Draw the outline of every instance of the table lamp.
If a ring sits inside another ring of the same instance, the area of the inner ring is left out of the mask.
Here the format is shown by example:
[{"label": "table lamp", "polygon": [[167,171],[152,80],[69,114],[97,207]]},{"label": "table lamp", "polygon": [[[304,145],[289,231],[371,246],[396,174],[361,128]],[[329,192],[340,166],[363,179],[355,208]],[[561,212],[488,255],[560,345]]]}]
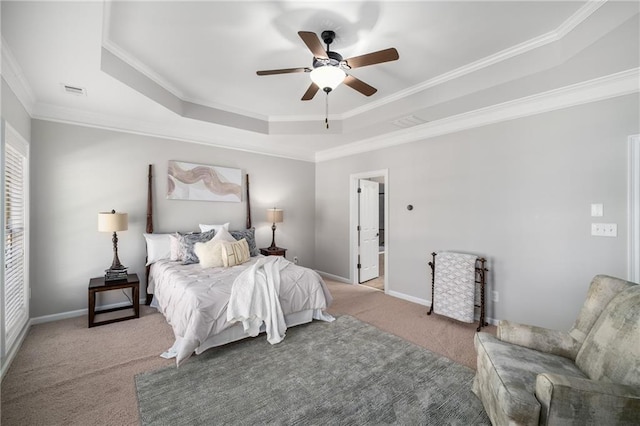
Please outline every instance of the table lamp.
[{"label": "table lamp", "polygon": [[123,231],[128,229],[128,213],[118,213],[113,210],[110,212],[100,212],[98,216],[98,232],[112,232],[113,252],[113,259],[111,267],[105,271],[106,273],[105,280],[126,278],[127,268],[122,265],[118,257],[118,251],[117,244],[118,240],[117,235],[117,231]]},{"label": "table lamp", "polygon": [[277,247],[275,243],[275,239],[276,223],[283,223],[283,209],[276,209],[275,207],[272,209],[267,209],[267,221],[272,223],[272,240],[271,245],[268,249],[274,249]]}]

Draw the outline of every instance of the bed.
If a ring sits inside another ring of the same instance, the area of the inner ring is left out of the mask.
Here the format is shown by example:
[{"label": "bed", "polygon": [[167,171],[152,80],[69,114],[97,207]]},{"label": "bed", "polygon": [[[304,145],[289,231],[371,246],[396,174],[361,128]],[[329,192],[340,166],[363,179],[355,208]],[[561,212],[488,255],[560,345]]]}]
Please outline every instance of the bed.
[{"label": "bed", "polygon": [[188,238],[204,240],[195,245],[203,255],[203,247],[222,246],[213,242],[218,238],[233,235],[233,243],[224,243],[225,247],[245,246],[247,261],[228,267],[210,266],[206,258],[197,263],[184,260],[172,260],[171,250],[166,248],[165,238],[181,238],[174,233],[153,234],[152,187],[152,166],[149,164],[146,238],[147,246],[147,303],[163,314],[174,331],[175,343],[162,356],[166,358],[175,358],[178,367],[194,353],[199,354],[208,349],[266,332],[268,342],[274,344],[283,339],[287,328],[317,320],[333,321],[333,317],[324,311],[333,300],[325,283],[318,273],[310,269],[296,265],[279,256],[261,256],[255,246],[254,230],[251,226],[248,174],[246,178],[247,229],[240,231],[226,231],[225,224],[211,225],[212,229],[198,233],[190,234]]}]

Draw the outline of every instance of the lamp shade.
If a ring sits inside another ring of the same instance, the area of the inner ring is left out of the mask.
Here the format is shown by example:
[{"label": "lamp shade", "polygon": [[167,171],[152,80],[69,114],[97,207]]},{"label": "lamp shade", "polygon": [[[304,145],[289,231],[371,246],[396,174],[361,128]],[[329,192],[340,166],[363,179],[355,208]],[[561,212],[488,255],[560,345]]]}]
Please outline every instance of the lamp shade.
[{"label": "lamp shade", "polygon": [[332,90],[336,88],[339,84],[343,82],[347,74],[341,69],[335,66],[327,65],[325,66],[318,67],[311,71],[310,76],[311,80],[319,87],[324,90],[328,88]]},{"label": "lamp shade", "polygon": [[273,223],[279,223],[283,222],[283,210],[274,208],[272,209],[268,209],[267,212],[267,221]]},{"label": "lamp shade", "polygon": [[98,216],[98,232],[112,232],[123,231],[128,229],[128,213],[118,213],[112,210],[111,212],[100,212]]}]

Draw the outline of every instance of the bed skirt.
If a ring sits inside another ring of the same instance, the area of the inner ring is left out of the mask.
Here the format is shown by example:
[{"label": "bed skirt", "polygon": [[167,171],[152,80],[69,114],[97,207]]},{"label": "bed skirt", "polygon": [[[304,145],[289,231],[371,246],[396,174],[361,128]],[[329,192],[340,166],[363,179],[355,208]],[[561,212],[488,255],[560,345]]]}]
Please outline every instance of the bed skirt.
[{"label": "bed skirt", "polygon": [[[237,322],[221,332],[210,337],[199,345],[194,352],[198,355],[211,348],[220,346],[247,338],[252,337],[244,331],[243,326],[241,322]],[[332,316],[318,309],[310,309],[304,311],[296,312],[285,315],[285,320],[287,328],[311,322],[314,319],[330,322],[334,320]],[[172,347],[161,355],[165,359],[176,358],[186,344],[181,338],[177,338]],[[266,332],[264,323],[260,329],[260,333]],[[189,358],[188,357],[178,361],[178,366]]]}]

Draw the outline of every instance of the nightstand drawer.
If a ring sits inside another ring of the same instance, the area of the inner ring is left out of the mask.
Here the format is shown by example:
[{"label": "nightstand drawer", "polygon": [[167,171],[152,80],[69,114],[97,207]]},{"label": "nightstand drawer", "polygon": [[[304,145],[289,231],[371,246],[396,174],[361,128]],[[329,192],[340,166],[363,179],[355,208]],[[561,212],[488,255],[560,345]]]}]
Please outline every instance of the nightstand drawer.
[{"label": "nightstand drawer", "polygon": [[286,253],[287,249],[279,247],[272,247],[274,248],[268,247],[270,248],[261,248],[260,251],[261,254],[267,256],[281,256],[286,257]]}]

